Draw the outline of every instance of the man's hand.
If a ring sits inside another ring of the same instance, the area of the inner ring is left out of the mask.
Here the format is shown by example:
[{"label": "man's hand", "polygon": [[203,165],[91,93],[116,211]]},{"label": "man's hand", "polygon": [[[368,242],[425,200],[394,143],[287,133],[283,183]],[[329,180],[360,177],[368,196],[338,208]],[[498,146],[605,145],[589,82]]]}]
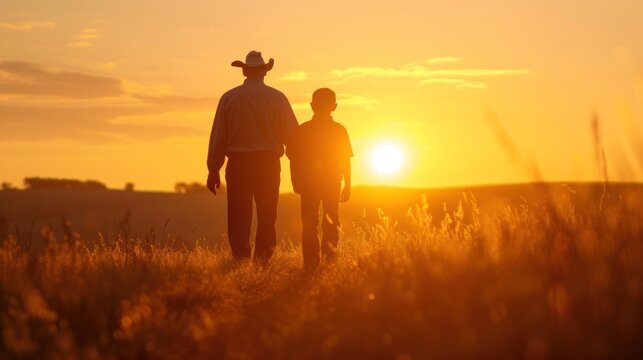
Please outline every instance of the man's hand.
[{"label": "man's hand", "polygon": [[221,183],[220,176],[218,172],[215,173],[211,172],[208,175],[207,183],[207,187],[215,196],[217,190],[220,189]]},{"label": "man's hand", "polygon": [[340,202],[347,202],[350,198],[351,194],[351,190],[350,187],[344,187],[341,193],[340,198]]}]

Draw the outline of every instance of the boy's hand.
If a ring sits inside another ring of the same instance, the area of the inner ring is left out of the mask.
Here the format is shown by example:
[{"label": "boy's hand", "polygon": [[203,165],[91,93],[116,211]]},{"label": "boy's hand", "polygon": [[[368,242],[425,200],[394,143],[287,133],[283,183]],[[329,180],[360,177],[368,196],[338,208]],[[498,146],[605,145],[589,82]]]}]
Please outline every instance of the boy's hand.
[{"label": "boy's hand", "polygon": [[207,187],[215,196],[216,194],[216,190],[220,189],[221,183],[220,176],[218,172],[215,173],[211,172],[208,175],[207,183]]},{"label": "boy's hand", "polygon": [[346,202],[350,199],[351,191],[350,187],[344,187],[344,188],[341,193],[340,198],[340,202]]}]

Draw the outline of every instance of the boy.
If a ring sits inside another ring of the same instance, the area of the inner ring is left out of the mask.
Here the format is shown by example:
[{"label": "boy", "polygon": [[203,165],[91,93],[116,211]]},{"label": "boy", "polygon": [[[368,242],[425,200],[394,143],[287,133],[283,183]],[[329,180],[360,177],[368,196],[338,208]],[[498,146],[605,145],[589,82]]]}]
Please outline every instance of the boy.
[{"label": "boy", "polygon": [[[294,191],[301,195],[302,245],[305,269],[313,270],[320,265],[320,248],[323,257],[330,262],[335,261],[340,226],[338,210],[339,202],[345,202],[350,198],[351,184],[351,169],[350,158],[354,155],[346,129],[340,124],[334,121],[331,114],[337,108],[335,92],[327,88],[320,88],[313,93],[311,105],[314,115],[311,120],[300,125],[295,133],[293,151],[291,155],[291,172]],[[320,203],[323,209],[321,248],[318,236],[319,213]],[[340,191],[343,178],[344,188]]]}]

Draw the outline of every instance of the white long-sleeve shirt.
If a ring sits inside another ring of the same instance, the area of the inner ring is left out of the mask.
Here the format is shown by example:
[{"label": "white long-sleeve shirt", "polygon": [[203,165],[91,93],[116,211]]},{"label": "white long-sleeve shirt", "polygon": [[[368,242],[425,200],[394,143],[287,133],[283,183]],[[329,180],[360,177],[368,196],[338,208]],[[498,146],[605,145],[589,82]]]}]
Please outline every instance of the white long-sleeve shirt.
[{"label": "white long-sleeve shirt", "polygon": [[264,84],[263,79],[254,79],[247,78],[243,84],[224,93],[220,100],[217,108],[211,133],[207,163],[209,171],[218,172],[223,163],[224,157],[232,153],[271,151],[276,153],[281,157],[284,153],[284,144],[288,148],[298,123],[287,97],[281,92]]}]

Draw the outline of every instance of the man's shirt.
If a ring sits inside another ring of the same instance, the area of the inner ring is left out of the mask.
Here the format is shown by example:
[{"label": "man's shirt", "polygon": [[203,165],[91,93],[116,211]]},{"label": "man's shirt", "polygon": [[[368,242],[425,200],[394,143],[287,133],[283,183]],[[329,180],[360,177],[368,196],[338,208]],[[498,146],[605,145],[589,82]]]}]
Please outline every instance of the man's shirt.
[{"label": "man's shirt", "polygon": [[344,126],[334,121],[331,117],[321,118],[313,116],[313,119],[300,125],[295,134],[294,147],[291,161],[295,161],[293,180],[300,182],[304,189],[318,184],[338,182],[342,180],[341,163],[353,156],[352,148],[348,134]]},{"label": "man's shirt", "polygon": [[284,94],[277,90],[264,84],[263,79],[246,79],[243,84],[226,92],[221,98],[217,108],[211,133],[207,163],[210,171],[218,171],[216,164],[222,164],[225,156],[233,153],[256,152],[273,152],[280,156],[284,155],[284,144],[288,148],[298,124],[295,116],[288,100]]}]

